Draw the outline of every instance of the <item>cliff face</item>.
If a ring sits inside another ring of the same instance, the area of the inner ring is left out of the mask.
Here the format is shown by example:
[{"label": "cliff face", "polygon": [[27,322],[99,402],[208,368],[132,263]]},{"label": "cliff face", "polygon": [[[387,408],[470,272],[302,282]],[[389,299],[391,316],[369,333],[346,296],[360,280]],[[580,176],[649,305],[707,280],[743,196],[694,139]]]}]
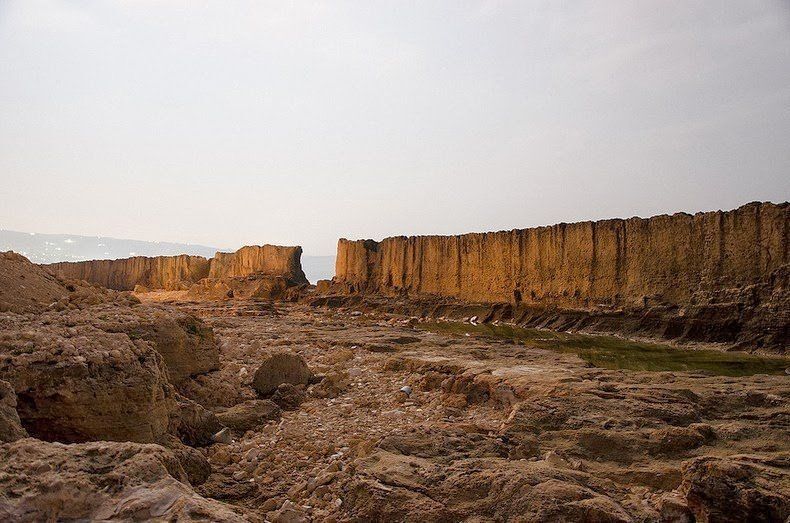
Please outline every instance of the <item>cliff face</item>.
[{"label": "cliff face", "polygon": [[471,301],[555,305],[564,307],[641,306],[652,303],[688,304],[696,292],[745,287],[766,281],[772,272],[788,263],[788,228],[790,209],[788,204],[755,203],[727,212],[716,212],[586,222],[490,233],[477,233],[454,236],[390,237],[380,242],[339,240],[335,280],[353,289],[395,294],[446,296]]},{"label": "cliff face", "polygon": [[308,283],[301,266],[301,257],[302,251],[301,247],[289,247],[269,245],[261,246],[245,246],[233,253],[216,253],[212,260],[208,278],[217,278],[242,277],[254,274],[264,274],[274,276],[282,276],[298,284],[304,284]]},{"label": "cliff face", "polygon": [[209,260],[199,256],[179,255],[180,256],[135,257],[113,260],[94,260],[82,262],[63,262],[46,265],[56,276],[66,279],[77,279],[99,284],[105,287],[118,290],[133,290],[136,285],[152,288],[170,290],[183,289],[185,284],[193,283],[209,274]]},{"label": "cliff face", "polygon": [[117,290],[133,290],[137,285],[151,289],[178,290],[189,288],[193,284],[205,278],[224,279],[259,274],[283,277],[295,284],[307,283],[300,261],[301,247],[283,247],[266,245],[244,247],[234,253],[218,253],[211,260],[198,256],[181,255],[177,256],[145,257],[136,257],[114,260],[96,260],[80,262],[64,262],[44,265],[59,278],[84,280]]},{"label": "cliff face", "polygon": [[380,242],[339,240],[335,281],[328,291],[339,288],[346,292],[406,297],[410,299],[449,298],[469,303],[497,304],[481,317],[509,319],[526,326],[623,332],[677,339],[724,342],[784,351],[790,334],[790,297],[788,247],[790,204],[752,203],[731,211],[584,222],[518,230],[448,236],[393,237]]}]

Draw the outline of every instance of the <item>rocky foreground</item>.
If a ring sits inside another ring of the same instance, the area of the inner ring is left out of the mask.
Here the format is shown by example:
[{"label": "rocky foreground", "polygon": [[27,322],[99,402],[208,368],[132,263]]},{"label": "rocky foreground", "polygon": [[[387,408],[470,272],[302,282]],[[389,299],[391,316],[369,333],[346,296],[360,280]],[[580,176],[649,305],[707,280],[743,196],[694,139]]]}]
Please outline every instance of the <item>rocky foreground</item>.
[{"label": "rocky foreground", "polygon": [[[790,517],[790,379],[787,375],[717,376],[701,372],[644,372],[592,368],[576,356],[503,340],[442,334],[424,330],[418,318],[346,308],[331,309],[299,303],[248,301],[154,303],[168,293],[134,295],[66,283],[30,267],[14,255],[2,255],[0,287],[16,289],[0,294],[0,441],[0,520],[19,521],[65,520],[372,521],[783,521]],[[19,300],[23,286],[32,298]]]}]

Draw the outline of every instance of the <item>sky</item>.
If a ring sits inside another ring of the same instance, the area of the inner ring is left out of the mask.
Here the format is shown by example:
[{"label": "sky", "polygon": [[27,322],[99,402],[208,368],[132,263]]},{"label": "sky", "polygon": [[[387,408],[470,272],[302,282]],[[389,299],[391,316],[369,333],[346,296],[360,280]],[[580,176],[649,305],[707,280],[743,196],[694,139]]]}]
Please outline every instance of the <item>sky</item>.
[{"label": "sky", "polygon": [[753,200],[786,201],[790,196],[790,2],[767,0],[663,1],[482,1],[312,2],[129,0],[0,0],[0,229],[91,235],[227,246],[269,243],[303,246],[307,255],[334,254],[337,239],[500,230],[583,220],[733,208]]}]

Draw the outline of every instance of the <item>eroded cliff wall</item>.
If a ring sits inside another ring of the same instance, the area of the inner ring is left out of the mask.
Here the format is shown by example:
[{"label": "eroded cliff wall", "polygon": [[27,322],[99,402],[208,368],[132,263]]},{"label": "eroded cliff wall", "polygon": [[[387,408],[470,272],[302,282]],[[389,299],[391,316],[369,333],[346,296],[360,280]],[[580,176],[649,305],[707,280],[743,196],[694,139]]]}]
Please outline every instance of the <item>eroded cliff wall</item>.
[{"label": "eroded cliff wall", "polygon": [[207,276],[209,272],[209,260],[200,256],[180,255],[179,256],[135,257],[113,260],[95,260],[80,262],[65,262],[50,264],[45,266],[57,276],[66,279],[83,280],[117,290],[132,290],[138,285],[153,289],[178,290]]},{"label": "eroded cliff wall", "polygon": [[356,291],[363,290],[387,294],[430,295],[456,298],[464,301],[520,303],[582,308],[606,306],[644,306],[654,303],[680,305],[690,303],[697,293],[743,288],[768,281],[772,273],[788,263],[788,239],[790,208],[789,204],[753,203],[728,212],[665,215],[649,218],[613,219],[489,233],[477,233],[454,236],[420,236],[388,238],[380,242],[339,240],[335,280]]},{"label": "eroded cliff wall", "polygon": [[244,247],[233,253],[218,253],[210,260],[202,257],[185,255],[152,257],[136,257],[114,260],[95,260],[79,262],[64,262],[45,265],[55,275],[62,278],[83,280],[117,290],[132,290],[138,285],[151,289],[178,290],[187,288],[205,278],[218,280],[258,275],[282,277],[292,284],[308,283],[301,268],[301,247],[285,247],[265,245]]},{"label": "eroded cliff wall", "polygon": [[216,253],[212,260],[209,274],[209,278],[223,278],[245,276],[252,274],[263,274],[275,276],[282,276],[298,284],[308,283],[301,266],[301,258],[302,250],[299,246],[294,247],[267,245],[261,246],[245,246],[233,253]]}]

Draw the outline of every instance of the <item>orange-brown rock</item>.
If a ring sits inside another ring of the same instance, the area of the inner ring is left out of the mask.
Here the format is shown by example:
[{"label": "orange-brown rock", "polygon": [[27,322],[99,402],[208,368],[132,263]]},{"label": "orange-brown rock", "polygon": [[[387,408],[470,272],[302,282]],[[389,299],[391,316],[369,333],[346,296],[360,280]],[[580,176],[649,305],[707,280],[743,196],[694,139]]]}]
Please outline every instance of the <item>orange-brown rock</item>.
[{"label": "orange-brown rock", "polygon": [[46,265],[56,276],[65,279],[83,280],[117,290],[132,290],[138,285],[149,288],[172,290],[180,290],[208,275],[209,269],[209,260],[199,256],[179,255],[180,256],[136,257],[114,260],[95,260],[80,262],[63,262]]},{"label": "orange-brown rock", "polygon": [[301,266],[301,247],[289,247],[264,245],[243,247],[234,253],[217,253],[211,260],[198,256],[181,255],[177,256],[137,257],[114,260],[95,260],[80,262],[64,262],[45,265],[56,276],[63,279],[82,280],[116,290],[135,290],[141,292],[157,289],[164,290],[186,290],[199,281],[209,278],[209,287],[216,287],[216,282],[252,276],[282,277],[289,286],[299,285],[308,283]]},{"label": "orange-brown rock", "polygon": [[394,293],[403,292],[453,297],[468,301],[552,304],[573,307],[634,304],[640,305],[649,300],[679,304],[688,303],[697,291],[744,287],[765,281],[773,271],[788,263],[788,239],[790,219],[790,204],[754,203],[729,212],[664,215],[646,219],[638,218],[586,222],[490,233],[475,233],[456,236],[421,236],[388,238],[380,242],[339,240],[336,267],[336,280],[373,290]]},{"label": "orange-brown rock", "polygon": [[[615,219],[508,231],[447,236],[392,237],[379,242],[339,240],[334,289],[416,298],[435,297],[456,299],[464,302],[507,303],[513,306],[592,311],[628,310],[649,316],[658,308],[663,310],[652,329],[675,338],[682,334],[691,339],[709,339],[723,330],[720,341],[741,341],[743,328],[747,323],[764,332],[757,344],[777,347],[787,343],[789,319],[787,274],[790,214],[790,204],[752,203],[731,211],[665,215],[648,218]],[[705,309],[691,311],[699,325],[681,319],[674,326],[668,318],[683,318],[686,307]],[[715,328],[703,328],[710,320],[717,324]],[[694,334],[700,324],[704,333]]]},{"label": "orange-brown rock", "polygon": [[245,246],[233,253],[216,253],[212,260],[208,277],[216,279],[235,277],[242,277],[254,274],[261,274],[273,276],[281,276],[296,284],[307,284],[308,282],[301,267],[301,247],[289,247],[269,245],[261,246]]}]

